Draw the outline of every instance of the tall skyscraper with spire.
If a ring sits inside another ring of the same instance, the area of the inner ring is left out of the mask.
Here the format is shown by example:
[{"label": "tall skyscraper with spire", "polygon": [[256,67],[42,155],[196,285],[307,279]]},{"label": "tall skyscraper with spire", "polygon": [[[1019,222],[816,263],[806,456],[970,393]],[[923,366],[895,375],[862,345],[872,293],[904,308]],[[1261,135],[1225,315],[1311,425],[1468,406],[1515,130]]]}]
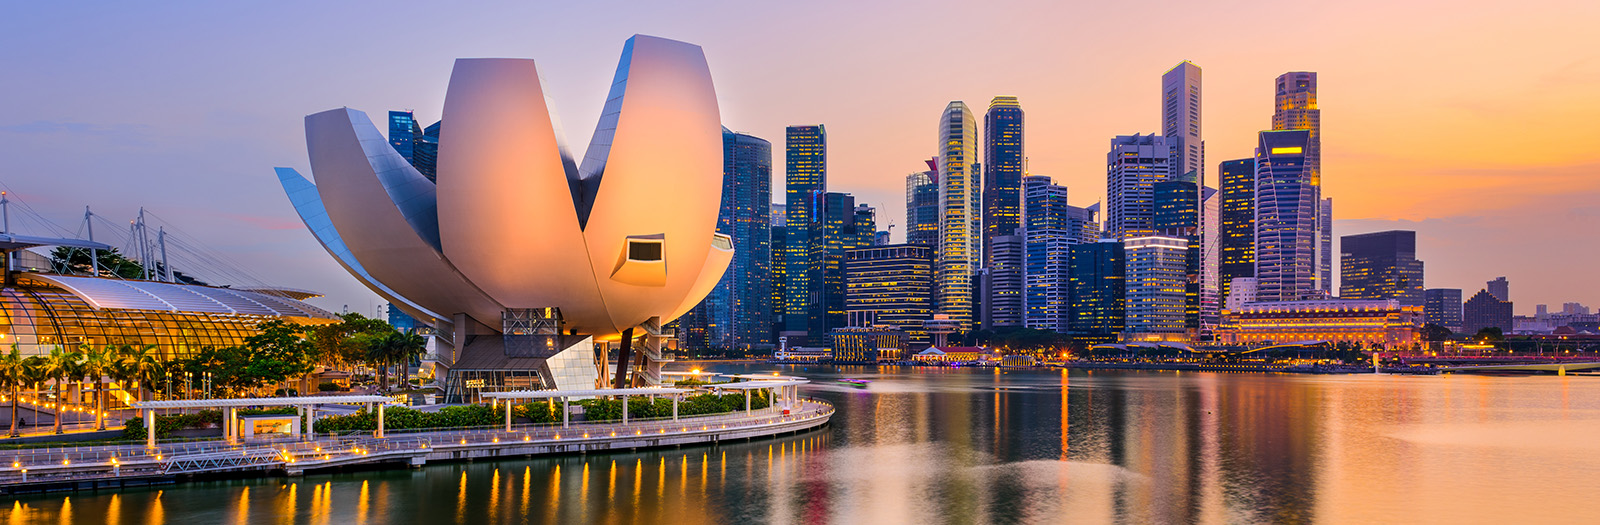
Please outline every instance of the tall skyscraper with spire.
[{"label": "tall skyscraper with spire", "polygon": [[[1025,171],[1024,134],[1024,113],[1016,97],[996,96],[990,103],[985,118],[984,134],[985,140],[983,195],[983,238],[984,268],[988,269],[985,295],[981,302],[985,309],[985,326],[1017,326],[1023,323],[1020,248],[1021,239],[1017,237],[1018,250],[995,250],[993,246],[997,238],[1015,236],[1022,225],[1022,179]],[[997,261],[997,253],[1016,256]]]},{"label": "tall skyscraper with spire", "polygon": [[938,123],[938,177],[940,212],[939,237],[937,249],[935,300],[939,313],[946,314],[964,331],[973,329],[974,276],[982,258],[980,233],[981,217],[981,187],[975,169],[977,162],[977,124],[970,109],[962,101],[952,101],[945,109]]},{"label": "tall skyscraper with spire", "polygon": [[1289,72],[1277,77],[1275,84],[1275,99],[1272,130],[1309,130],[1309,140],[1306,149],[1306,163],[1310,172],[1310,180],[1315,192],[1314,198],[1317,240],[1315,259],[1317,264],[1315,289],[1327,293],[1332,291],[1331,283],[1333,271],[1331,199],[1325,199],[1322,194],[1322,177],[1320,161],[1320,111],[1317,100],[1317,72]]},{"label": "tall skyscraper with spire", "polygon": [[[819,200],[826,192],[826,133],[823,125],[802,125],[786,127],[786,222],[784,247],[786,264],[784,292],[785,326],[781,335],[789,338],[789,346],[797,346],[806,341],[809,319],[810,290],[809,275],[805,263],[810,260],[813,249],[811,240],[812,224]],[[825,338],[827,334],[810,334],[818,338]]]}]

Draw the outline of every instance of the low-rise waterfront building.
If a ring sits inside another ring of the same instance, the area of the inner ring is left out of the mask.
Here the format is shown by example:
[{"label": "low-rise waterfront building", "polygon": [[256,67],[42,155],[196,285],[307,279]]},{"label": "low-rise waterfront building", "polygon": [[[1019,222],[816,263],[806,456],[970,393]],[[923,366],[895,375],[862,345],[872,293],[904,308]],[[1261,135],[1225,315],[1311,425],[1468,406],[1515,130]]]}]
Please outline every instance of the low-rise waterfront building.
[{"label": "low-rise waterfront building", "polygon": [[1226,311],[1217,339],[1220,344],[1262,345],[1306,341],[1349,342],[1394,349],[1420,343],[1423,316],[1421,307],[1401,306],[1397,299],[1381,300],[1316,300],[1249,303],[1236,310]]},{"label": "low-rise waterfront building", "polygon": [[830,335],[833,342],[833,362],[837,364],[876,364],[880,362],[892,362],[904,360],[909,337],[905,332],[884,327],[848,327],[834,330]]}]

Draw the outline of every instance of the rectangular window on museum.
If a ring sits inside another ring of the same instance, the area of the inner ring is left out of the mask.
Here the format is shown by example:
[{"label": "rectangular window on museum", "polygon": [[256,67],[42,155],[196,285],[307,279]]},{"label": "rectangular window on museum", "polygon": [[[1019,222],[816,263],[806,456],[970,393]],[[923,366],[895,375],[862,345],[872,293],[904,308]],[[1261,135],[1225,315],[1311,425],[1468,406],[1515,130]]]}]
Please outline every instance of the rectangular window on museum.
[{"label": "rectangular window on museum", "polygon": [[663,259],[662,250],[662,243],[658,241],[643,241],[629,240],[628,259],[640,261],[659,261]]}]

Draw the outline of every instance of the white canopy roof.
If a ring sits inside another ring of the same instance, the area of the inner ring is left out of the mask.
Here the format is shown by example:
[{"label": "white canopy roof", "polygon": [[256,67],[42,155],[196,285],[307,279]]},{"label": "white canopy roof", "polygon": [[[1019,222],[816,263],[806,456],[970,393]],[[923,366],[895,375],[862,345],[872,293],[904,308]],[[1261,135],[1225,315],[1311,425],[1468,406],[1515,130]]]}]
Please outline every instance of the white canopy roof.
[{"label": "white canopy roof", "polygon": [[754,381],[713,385],[713,387],[722,390],[751,390],[775,388],[805,384],[810,382],[806,380],[783,380],[779,381]]},{"label": "white canopy roof", "polygon": [[39,274],[29,274],[28,278],[40,280],[65,289],[97,309],[145,310],[317,318],[331,319],[335,316],[330,312],[295,299],[241,290],[205,286],[173,284],[163,282]]},{"label": "white canopy roof", "polygon": [[321,404],[350,404],[383,403],[391,401],[390,397],[373,395],[352,395],[348,396],[320,396],[257,398],[155,401],[133,403],[134,407],[140,409],[203,408],[258,406],[297,406]]},{"label": "white canopy roof", "polygon": [[645,387],[641,388],[605,389],[570,390],[530,390],[495,392],[480,392],[481,397],[497,399],[537,399],[571,397],[663,395],[693,392],[693,389],[672,388],[664,387]]},{"label": "white canopy roof", "polygon": [[755,381],[805,380],[806,378],[795,376],[785,376],[774,374],[736,374],[725,376],[730,378],[743,379]]}]

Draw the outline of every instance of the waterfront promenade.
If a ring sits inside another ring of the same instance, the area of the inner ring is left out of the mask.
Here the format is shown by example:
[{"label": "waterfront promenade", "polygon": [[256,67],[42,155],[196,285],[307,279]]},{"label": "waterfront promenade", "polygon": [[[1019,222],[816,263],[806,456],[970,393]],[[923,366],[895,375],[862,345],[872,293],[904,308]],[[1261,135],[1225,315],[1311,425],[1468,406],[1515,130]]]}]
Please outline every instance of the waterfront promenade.
[{"label": "waterfront promenade", "polygon": [[705,416],[598,422],[527,424],[485,428],[430,430],[391,430],[381,439],[369,433],[318,436],[314,439],[261,441],[232,444],[219,440],[158,443],[155,447],[124,445],[18,449],[0,453],[0,493],[78,490],[170,483],[198,474],[264,475],[278,473],[295,476],[314,471],[346,467],[421,466],[431,461],[454,461],[556,454],[573,454],[689,445],[772,436],[809,430],[827,424],[835,411],[829,402],[800,397],[793,405]]}]

